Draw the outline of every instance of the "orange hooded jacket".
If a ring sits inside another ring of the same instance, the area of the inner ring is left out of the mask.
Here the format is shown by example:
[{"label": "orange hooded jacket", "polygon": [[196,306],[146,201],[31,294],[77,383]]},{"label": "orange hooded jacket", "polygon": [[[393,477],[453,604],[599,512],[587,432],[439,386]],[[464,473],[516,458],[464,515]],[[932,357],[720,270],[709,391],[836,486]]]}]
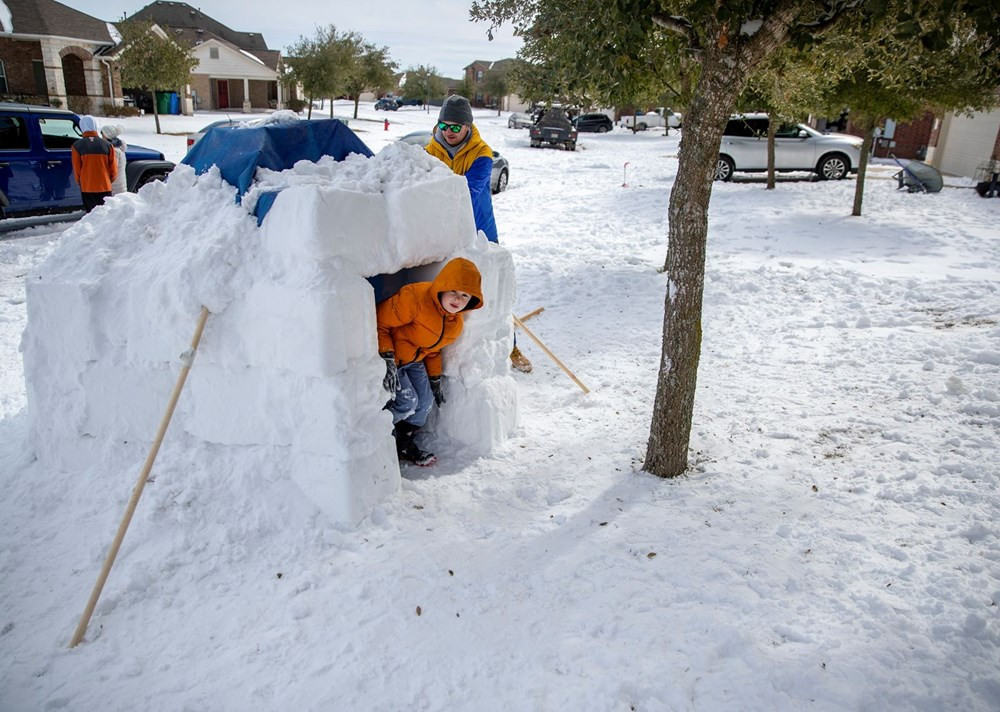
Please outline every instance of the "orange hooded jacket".
[{"label": "orange hooded jacket", "polygon": [[[441,350],[456,340],[463,329],[463,313],[483,306],[481,276],[475,264],[465,258],[457,258],[448,262],[432,282],[422,282],[406,285],[396,294],[378,304],[376,313],[379,353],[394,351],[397,366],[423,360],[429,376],[438,376],[442,374]],[[462,313],[450,314],[442,307],[438,295],[445,291],[460,291],[472,296]]]},{"label": "orange hooded jacket", "polygon": [[71,157],[74,174],[82,192],[112,193],[112,184],[117,176],[117,160],[114,148],[95,131],[84,131],[83,136],[71,146]]}]

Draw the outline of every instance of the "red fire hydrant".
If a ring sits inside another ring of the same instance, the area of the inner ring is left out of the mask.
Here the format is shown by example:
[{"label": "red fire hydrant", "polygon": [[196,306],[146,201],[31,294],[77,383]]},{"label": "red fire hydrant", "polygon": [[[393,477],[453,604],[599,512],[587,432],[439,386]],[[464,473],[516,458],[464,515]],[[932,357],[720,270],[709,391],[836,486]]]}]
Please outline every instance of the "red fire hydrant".
[{"label": "red fire hydrant", "polygon": [[387,131],[389,130],[389,120],[386,118],[384,121],[384,130]]}]

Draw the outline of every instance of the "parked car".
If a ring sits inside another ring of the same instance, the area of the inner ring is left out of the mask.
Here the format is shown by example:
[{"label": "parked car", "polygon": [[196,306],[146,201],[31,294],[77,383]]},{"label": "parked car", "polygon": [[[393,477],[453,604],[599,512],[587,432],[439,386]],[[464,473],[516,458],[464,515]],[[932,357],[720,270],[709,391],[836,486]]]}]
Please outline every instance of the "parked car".
[{"label": "parked car", "polygon": [[397,105],[401,107],[402,106],[413,106],[422,107],[424,103],[423,99],[419,98],[409,97],[405,97],[397,99]]},{"label": "parked car", "polygon": [[530,127],[534,122],[534,118],[531,114],[518,112],[514,112],[509,116],[508,123],[508,127],[518,129]]},{"label": "parked car", "polygon": [[573,119],[573,124],[576,128],[578,132],[590,132],[605,133],[613,129],[613,122],[608,116],[602,113],[589,113],[579,115]]},{"label": "parked car", "polygon": [[[813,171],[823,180],[843,179],[858,170],[862,138],[844,134],[824,134],[804,124],[781,124],[775,133],[775,171]],[[747,114],[732,116],[724,129],[715,179],[726,181],[736,172],[759,172],[767,170],[767,151],[769,119],[767,114]]]},{"label": "parked car", "polygon": [[529,129],[530,143],[531,147],[541,147],[543,143],[551,145],[562,145],[568,150],[575,151],[577,139],[577,130],[572,123],[563,109],[553,107],[546,111]]},{"label": "parked car", "polygon": [[638,112],[634,115],[626,115],[621,118],[623,127],[639,131],[643,131],[649,128],[659,127],[674,128],[682,128],[682,115],[666,107],[661,107],[655,110],[647,112]]},{"label": "parked car", "polygon": [[[509,162],[495,150],[493,152],[493,166],[491,176],[491,191],[495,194],[505,191],[508,185],[509,173]],[[397,140],[419,147],[426,147],[432,138],[432,132],[424,130],[410,133]]]},{"label": "parked car", "polygon": [[186,144],[189,151],[208,131],[214,128],[222,126],[229,127],[233,127],[242,123],[238,120],[227,119],[213,122],[194,133],[188,134]]},{"label": "parked car", "polygon": [[379,110],[394,111],[398,110],[399,106],[396,99],[387,97],[378,100],[374,106],[375,110]]},{"label": "parked car", "polygon": [[[82,135],[79,126],[79,117],[73,112],[46,107],[11,103],[0,103],[0,217],[70,211],[82,209],[83,203],[79,187],[73,175],[71,147]],[[130,143],[126,152],[126,178],[128,191],[136,191],[148,182],[164,179],[174,167],[160,152]]]}]

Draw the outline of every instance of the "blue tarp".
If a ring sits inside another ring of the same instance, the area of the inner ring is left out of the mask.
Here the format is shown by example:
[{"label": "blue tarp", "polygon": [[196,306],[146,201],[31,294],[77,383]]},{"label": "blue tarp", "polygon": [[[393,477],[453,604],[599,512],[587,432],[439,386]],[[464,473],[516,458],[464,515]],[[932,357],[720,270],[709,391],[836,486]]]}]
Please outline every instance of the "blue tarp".
[{"label": "blue tarp", "polygon": [[322,156],[330,156],[339,161],[354,152],[371,158],[372,152],[345,124],[337,120],[300,120],[247,128],[219,127],[210,130],[185,156],[182,163],[192,166],[199,175],[214,165],[218,166],[224,180],[237,187],[239,196],[245,194],[252,184],[257,167],[262,167],[278,171],[290,168],[300,160],[318,161]]},{"label": "blue tarp", "polygon": [[[238,188],[238,199],[250,189],[258,166],[278,171],[290,168],[300,160],[318,161],[322,156],[328,155],[339,161],[354,152],[369,157],[374,154],[345,124],[337,120],[308,121],[304,120],[272,124],[259,127],[239,128],[225,126],[213,128],[191,149],[181,162],[192,166],[199,175],[217,164],[224,180]],[[380,275],[368,279],[374,289],[377,303],[394,294],[403,286],[413,280],[405,269],[393,275]],[[260,224],[277,198],[278,191],[268,191],[259,196],[254,213]]]}]

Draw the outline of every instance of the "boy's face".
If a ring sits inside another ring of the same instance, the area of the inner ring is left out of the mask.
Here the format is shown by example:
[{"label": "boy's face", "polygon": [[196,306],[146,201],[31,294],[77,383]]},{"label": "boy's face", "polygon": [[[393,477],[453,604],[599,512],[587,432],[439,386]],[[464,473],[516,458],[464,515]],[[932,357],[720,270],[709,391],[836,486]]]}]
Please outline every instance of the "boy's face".
[{"label": "boy's face", "polygon": [[449,290],[440,293],[439,297],[442,305],[446,312],[453,314],[460,312],[467,306],[471,298],[469,294],[457,291]]}]

